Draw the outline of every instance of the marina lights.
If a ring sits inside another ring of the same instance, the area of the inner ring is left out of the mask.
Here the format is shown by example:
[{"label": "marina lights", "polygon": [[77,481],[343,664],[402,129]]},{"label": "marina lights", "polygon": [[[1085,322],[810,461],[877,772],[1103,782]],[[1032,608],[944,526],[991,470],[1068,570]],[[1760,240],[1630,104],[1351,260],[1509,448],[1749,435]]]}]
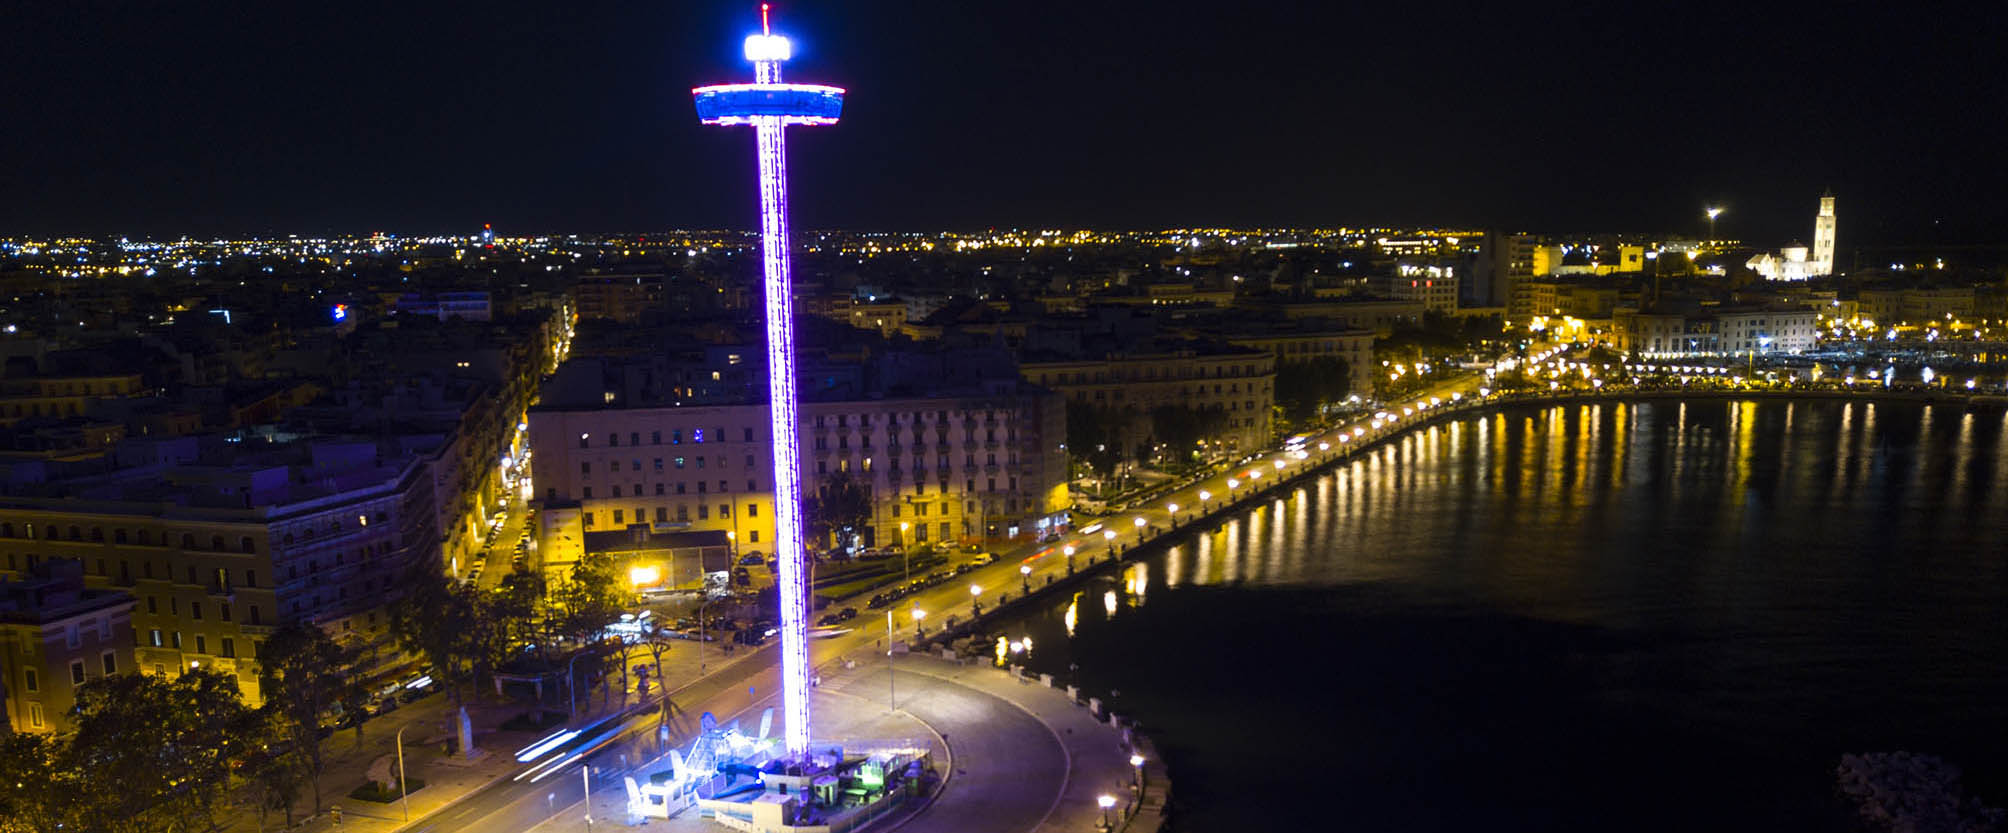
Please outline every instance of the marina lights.
[{"label": "marina lights", "polygon": [[833,124],[840,116],[844,91],[834,87],[781,83],[781,64],[793,56],[788,40],[771,32],[763,3],[761,32],[746,39],[743,52],[755,67],[755,83],[698,87],[692,91],[701,123],[712,125],[749,125],[755,128],[761,225],[761,251],[774,486],[774,552],[777,563],[786,751],[792,758],[805,758],[809,749],[809,676],[800,466],[796,441],[798,420],[793,322],[794,316],[787,213],[785,126]]}]

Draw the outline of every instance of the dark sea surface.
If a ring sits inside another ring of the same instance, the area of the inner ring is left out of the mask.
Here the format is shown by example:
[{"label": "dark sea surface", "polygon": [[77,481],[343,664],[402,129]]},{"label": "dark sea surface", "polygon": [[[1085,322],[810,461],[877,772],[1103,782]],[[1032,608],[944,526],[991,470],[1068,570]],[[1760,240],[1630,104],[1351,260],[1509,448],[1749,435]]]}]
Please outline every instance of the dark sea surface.
[{"label": "dark sea surface", "polygon": [[1596,404],[1513,410],[1421,431],[1345,464],[1280,499],[1225,519],[1114,577],[1001,629],[1002,636],[1032,636],[1031,668],[1071,677],[1148,726],[1172,772],[1177,830],[1573,830],[1848,830],[1848,818],[1834,796],[1834,769],[1842,752],[1907,750],[1941,755],[1966,769],[1968,792],[2008,805],[2008,417],[2000,411],[1900,404],[1712,401]]}]

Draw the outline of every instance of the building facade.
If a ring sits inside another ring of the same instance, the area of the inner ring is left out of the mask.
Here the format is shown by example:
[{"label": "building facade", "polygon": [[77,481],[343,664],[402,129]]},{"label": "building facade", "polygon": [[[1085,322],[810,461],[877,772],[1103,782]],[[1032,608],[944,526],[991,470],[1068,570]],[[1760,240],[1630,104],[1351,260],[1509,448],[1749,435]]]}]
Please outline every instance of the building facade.
[{"label": "building facade", "polygon": [[80,564],[72,560],[43,563],[20,581],[0,581],[0,701],[4,699],[7,727],[16,732],[55,733],[70,728],[68,714],[75,702],[76,689],[91,680],[135,670],[132,616],[135,598],[120,590],[86,587]]},{"label": "building facade", "polygon": [[384,461],[375,441],[317,443],[313,458],[292,465],[243,459],[231,465],[202,464],[159,450],[170,461],[51,484],[44,494],[0,497],[0,575],[24,576],[50,562],[76,561],[87,588],[123,590],[135,600],[131,617],[133,665],[144,673],[173,674],[200,666],[233,674],[248,703],[259,704],[257,645],[280,625],[296,622],[315,625],[385,661],[390,658],[387,609],[417,577],[436,572],[439,548],[430,471],[419,456]]},{"label": "building facade", "polygon": [[1276,353],[1266,350],[1231,345],[1206,349],[1111,354],[1102,358],[1021,362],[1020,372],[1028,382],[1054,390],[1070,401],[1145,417],[1154,408],[1165,406],[1225,412],[1227,425],[1209,444],[1232,451],[1264,447],[1272,433]]},{"label": "building facade", "polygon": [[[870,496],[873,508],[864,535],[867,545],[970,542],[1026,536],[1065,522],[1067,503],[1064,402],[1054,393],[1012,383],[987,394],[802,402],[799,443],[805,494],[814,494],[833,477],[847,474]],[[539,552],[547,565],[577,560],[589,534],[641,525],[665,532],[724,530],[738,552],[770,552],[773,535],[772,458],[765,404],[721,406],[531,410],[529,432],[536,459],[532,490],[540,507]]]}]

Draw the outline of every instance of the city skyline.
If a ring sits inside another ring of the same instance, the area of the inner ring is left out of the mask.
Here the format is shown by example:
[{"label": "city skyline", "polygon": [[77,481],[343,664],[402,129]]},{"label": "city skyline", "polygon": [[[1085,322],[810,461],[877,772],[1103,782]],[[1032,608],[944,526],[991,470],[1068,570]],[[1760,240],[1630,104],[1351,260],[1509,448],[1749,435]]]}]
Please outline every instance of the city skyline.
[{"label": "city skyline", "polygon": [[[1680,22],[1646,11],[1581,16],[1562,9],[1477,9],[1425,19],[1395,11],[1256,8],[1225,15],[1199,4],[973,11],[948,4],[902,7],[793,3],[779,10],[817,36],[799,46],[837,84],[868,88],[855,122],[798,143],[805,171],[799,228],[880,228],[1457,225],[1540,231],[1604,228],[1698,232],[1704,205],[1723,205],[1722,234],[1769,245],[1805,237],[1803,205],[1830,187],[1851,207],[1845,237],[1860,245],[1970,241],[2004,222],[1988,195],[2002,186],[1999,172],[1959,164],[1983,150],[1997,115],[1964,102],[1990,99],[2001,78],[1985,69],[1972,20],[1892,9],[1819,16],[1814,8],[1686,9]],[[684,78],[725,77],[747,17],[737,3],[678,9],[544,10],[504,3],[479,16],[408,10],[264,10],[247,17],[199,7],[158,14],[110,8],[19,19],[24,47],[5,59],[21,82],[20,109],[46,114],[40,129],[10,134],[1,228],[10,234],[186,234],[443,233],[484,223],[544,233],[738,227],[754,212],[744,181],[752,151],[674,117]],[[921,102],[927,118],[888,118],[904,102]],[[613,118],[631,126],[610,132],[586,127]]]}]

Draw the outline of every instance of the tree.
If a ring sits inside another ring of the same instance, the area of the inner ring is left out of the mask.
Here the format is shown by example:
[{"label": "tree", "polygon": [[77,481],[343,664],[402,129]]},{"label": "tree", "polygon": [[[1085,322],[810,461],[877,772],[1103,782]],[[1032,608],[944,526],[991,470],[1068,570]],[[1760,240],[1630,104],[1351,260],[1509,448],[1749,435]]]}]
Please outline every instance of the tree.
[{"label": "tree", "polygon": [[454,704],[461,703],[461,685],[471,677],[481,641],[478,591],[468,585],[439,576],[420,578],[416,587],[391,608],[391,626],[401,649],[422,656],[432,665],[432,677],[447,685]]},{"label": "tree", "polygon": [[1196,452],[1200,442],[1219,433],[1226,428],[1228,420],[1225,412],[1217,409],[1202,409],[1171,405],[1155,407],[1150,412],[1153,438],[1165,447],[1171,462],[1179,464],[1189,463]]},{"label": "tree", "polygon": [[229,786],[232,759],[246,751],[245,735],[251,714],[239,698],[234,676],[195,667],[174,678],[140,674],[122,674],[93,680],[78,688],[74,710],[75,734],[58,759],[58,768],[74,773],[81,798],[76,828],[111,833],[193,833],[214,828],[216,806]]},{"label": "tree", "polygon": [[[575,564],[570,576],[552,594],[560,631],[582,649],[596,649],[605,630],[632,607],[633,597],[615,574],[610,560],[605,556],[589,554]],[[597,662],[587,661],[588,668],[598,675]],[[626,680],[626,662],[620,662],[624,688]]]},{"label": "tree", "polygon": [[1277,366],[1274,387],[1276,404],[1282,408],[1286,419],[1294,426],[1313,422],[1323,407],[1342,401],[1350,394],[1350,371],[1346,360],[1336,357],[1322,357],[1306,361],[1282,363]]},{"label": "tree", "polygon": [[312,787],[315,813],[323,809],[318,777],[325,771],[319,732],[321,716],[338,704],[358,699],[353,693],[363,686],[352,677],[353,652],[334,642],[325,631],[314,625],[292,624],[277,629],[260,648],[261,687],[279,731],[297,753]]},{"label": "tree", "polygon": [[0,731],[0,833],[33,833],[74,828],[81,794],[71,773],[57,767],[63,748],[59,740],[43,734]]},{"label": "tree", "polygon": [[506,651],[524,645],[535,645],[542,656],[547,640],[544,611],[547,601],[548,586],[540,573],[527,570],[517,570],[504,577],[496,589],[484,602],[483,616],[498,624],[499,637]]},{"label": "tree", "polygon": [[1122,459],[1122,445],[1119,427],[1120,422],[1115,412],[1083,402],[1069,400],[1066,405],[1067,434],[1066,438],[1067,446],[1073,456],[1083,462],[1100,481],[1105,481],[1111,476]]},{"label": "tree", "polygon": [[[245,755],[240,772],[244,779],[243,790],[249,802],[258,811],[261,829],[267,812],[274,809],[283,811],[288,829],[293,825],[293,808],[303,790],[303,782],[312,777],[304,754],[291,737],[289,721],[279,710],[269,706],[253,713],[247,724],[245,741],[249,750]],[[318,810],[319,796],[316,787],[316,801]]]},{"label": "tree", "polygon": [[863,486],[848,472],[841,471],[824,480],[816,495],[804,498],[803,515],[808,521],[809,533],[812,538],[827,542],[832,535],[840,536],[842,543],[848,543],[857,529],[863,528],[869,520],[872,508],[871,501]]}]

